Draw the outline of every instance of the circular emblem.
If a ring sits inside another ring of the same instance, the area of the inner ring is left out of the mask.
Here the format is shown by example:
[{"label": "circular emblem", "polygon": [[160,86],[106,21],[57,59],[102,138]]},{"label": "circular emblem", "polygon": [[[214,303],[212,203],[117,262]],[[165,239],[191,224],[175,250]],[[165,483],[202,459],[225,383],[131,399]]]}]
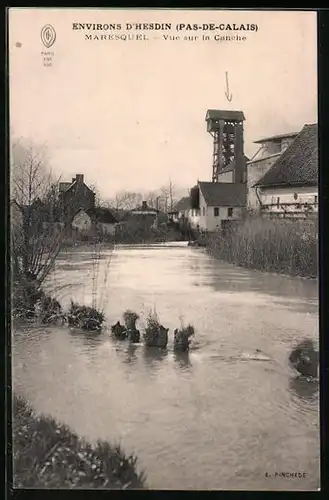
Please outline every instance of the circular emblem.
[{"label": "circular emblem", "polygon": [[52,26],[48,24],[43,27],[41,31],[41,38],[42,42],[46,48],[50,48],[54,43],[56,39],[56,34],[55,30]]}]

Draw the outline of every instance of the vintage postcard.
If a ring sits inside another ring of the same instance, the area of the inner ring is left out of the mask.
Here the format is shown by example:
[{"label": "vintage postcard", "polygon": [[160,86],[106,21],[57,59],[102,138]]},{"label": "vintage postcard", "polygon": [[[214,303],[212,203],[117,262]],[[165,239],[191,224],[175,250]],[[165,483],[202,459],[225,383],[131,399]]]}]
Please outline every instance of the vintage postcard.
[{"label": "vintage postcard", "polygon": [[13,488],[88,489],[251,490],[319,490],[320,479],[318,259],[317,21],[315,11],[12,8],[8,9],[10,120],[10,182],[12,305]]}]

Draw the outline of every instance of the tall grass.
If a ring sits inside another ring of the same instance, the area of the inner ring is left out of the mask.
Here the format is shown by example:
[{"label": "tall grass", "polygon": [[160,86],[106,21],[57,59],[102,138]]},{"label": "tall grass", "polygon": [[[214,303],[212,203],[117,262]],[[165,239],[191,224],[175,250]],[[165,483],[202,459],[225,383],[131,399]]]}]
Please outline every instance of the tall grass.
[{"label": "tall grass", "polygon": [[125,489],[145,487],[145,473],[136,471],[137,459],[134,455],[126,456],[120,446],[113,446],[107,442],[99,442],[94,446],[81,439],[67,427],[47,416],[37,416],[25,400],[14,395],[13,406],[13,482],[15,488],[52,488],[56,489],[87,488]]},{"label": "tall grass", "polygon": [[214,233],[208,236],[207,244],[212,254],[216,257],[241,266],[271,272],[314,278],[318,276],[318,233],[317,220],[312,219],[304,220],[297,220],[271,219],[259,216],[250,216],[224,232]]}]

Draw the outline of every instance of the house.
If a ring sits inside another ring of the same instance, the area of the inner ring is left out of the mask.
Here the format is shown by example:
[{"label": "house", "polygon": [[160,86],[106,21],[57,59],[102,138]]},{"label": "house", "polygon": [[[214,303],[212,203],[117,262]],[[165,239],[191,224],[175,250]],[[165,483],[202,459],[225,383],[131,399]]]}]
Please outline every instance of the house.
[{"label": "house", "polygon": [[178,223],[183,219],[187,219],[189,214],[190,208],[190,198],[189,196],[181,198],[178,202],[177,202],[172,211],[168,212],[169,217],[173,222]]},{"label": "house", "polygon": [[299,133],[295,132],[268,137],[255,141],[255,143],[260,145],[258,150],[252,159],[248,161],[246,165],[247,187],[247,207],[254,210],[259,208],[259,202],[254,185],[260,180],[294,140]]},{"label": "house", "polygon": [[201,230],[210,231],[215,231],[224,228],[227,224],[227,222],[240,219],[246,204],[246,184],[241,182],[237,183],[219,182],[199,182],[191,191],[191,201],[192,209],[196,210],[198,214],[198,225]]},{"label": "house", "polygon": [[72,230],[77,234],[92,235],[97,233],[103,235],[115,235],[117,223],[117,221],[109,209],[101,207],[94,208],[86,209],[80,208],[74,216],[71,223]]},{"label": "house", "polygon": [[130,211],[130,215],[144,226],[152,227],[157,225],[157,220],[159,212],[159,210],[149,206],[146,201],[142,201],[142,205],[135,208]]},{"label": "house", "polygon": [[68,221],[72,220],[75,215],[80,209],[87,210],[91,209],[95,207],[95,193],[84,183],[84,174],[77,174],[75,178],[72,178],[72,182],[61,182],[59,185],[59,196],[60,204],[63,214],[64,219]]},{"label": "house", "polygon": [[318,209],[318,129],[317,124],[306,124],[300,132],[276,160],[267,171],[253,186],[262,212],[283,217],[304,217],[313,212],[317,213]]}]

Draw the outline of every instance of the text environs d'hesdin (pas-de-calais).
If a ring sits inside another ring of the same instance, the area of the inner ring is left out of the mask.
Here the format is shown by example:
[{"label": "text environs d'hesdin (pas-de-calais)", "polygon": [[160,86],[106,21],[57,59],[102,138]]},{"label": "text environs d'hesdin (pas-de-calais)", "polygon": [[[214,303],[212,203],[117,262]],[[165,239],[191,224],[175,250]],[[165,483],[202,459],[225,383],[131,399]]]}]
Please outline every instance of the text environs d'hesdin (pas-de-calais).
[{"label": "text environs d'hesdin (pas-de-calais)", "polygon": [[[247,32],[258,32],[258,25],[254,23],[205,23],[201,24],[193,23],[135,23],[84,23],[74,22],[72,25],[72,30],[83,31],[87,40],[103,40],[107,39],[112,40],[137,40],[148,39],[146,34],[141,34],[141,32],[166,32],[163,38],[167,40],[179,40],[177,33],[186,34],[197,34],[195,33],[203,34],[207,33],[212,35],[213,39],[220,41],[223,37],[223,33],[228,35],[236,33],[242,35]],[[168,31],[175,32],[177,34],[169,36]],[[203,39],[209,39],[209,37],[203,36]]]}]

